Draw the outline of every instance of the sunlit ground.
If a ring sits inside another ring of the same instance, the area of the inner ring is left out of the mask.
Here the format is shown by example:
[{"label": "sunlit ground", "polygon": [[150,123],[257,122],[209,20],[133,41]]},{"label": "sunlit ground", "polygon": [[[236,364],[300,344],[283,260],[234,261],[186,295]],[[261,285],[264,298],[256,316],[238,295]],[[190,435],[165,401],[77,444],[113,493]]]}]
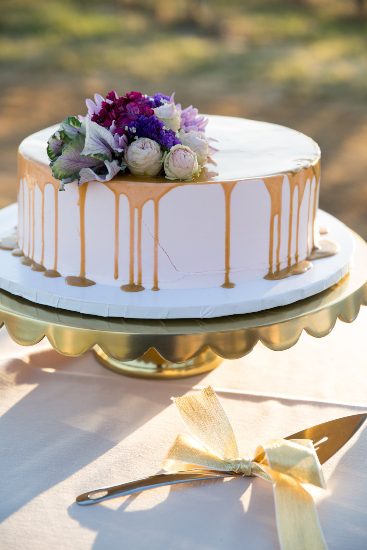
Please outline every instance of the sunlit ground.
[{"label": "sunlit ground", "polygon": [[204,112],[240,115],[289,125],[311,135],[320,145],[323,152],[321,205],[367,237],[367,19],[358,14],[354,0],[271,0],[182,1],[94,0],[2,0],[0,20],[0,81],[2,93],[0,108],[0,207],[16,199],[16,149],[19,141],[29,133],[58,121],[68,114],[84,112],[84,98],[96,91],[139,89],[149,92],[176,90],[176,97],[184,105],[194,103]]}]

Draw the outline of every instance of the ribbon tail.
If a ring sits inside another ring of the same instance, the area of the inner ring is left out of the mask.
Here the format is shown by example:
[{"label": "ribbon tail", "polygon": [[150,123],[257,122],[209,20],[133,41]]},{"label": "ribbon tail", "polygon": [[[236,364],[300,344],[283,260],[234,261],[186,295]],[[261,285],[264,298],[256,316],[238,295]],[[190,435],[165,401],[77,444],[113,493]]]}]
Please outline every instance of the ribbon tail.
[{"label": "ribbon tail", "polygon": [[327,546],[322,532],[313,498],[302,486],[297,480],[286,474],[280,473],[264,465],[259,465],[262,470],[270,477],[272,484],[275,503],[277,529],[281,550],[326,550]]}]

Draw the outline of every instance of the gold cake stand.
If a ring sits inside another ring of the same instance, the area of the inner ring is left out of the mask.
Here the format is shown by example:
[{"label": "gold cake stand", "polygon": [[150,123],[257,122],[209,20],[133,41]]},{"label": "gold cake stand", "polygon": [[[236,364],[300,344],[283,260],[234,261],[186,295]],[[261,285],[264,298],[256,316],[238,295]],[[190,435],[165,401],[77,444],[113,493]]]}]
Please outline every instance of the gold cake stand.
[{"label": "gold cake stand", "polygon": [[285,350],[296,344],[303,330],[315,337],[322,337],[331,332],[338,318],[345,322],[351,322],[357,317],[361,304],[367,305],[367,244],[356,234],[357,249],[353,266],[348,276],[329,289],[313,297],[285,306],[253,314],[239,315],[205,320],[197,319],[171,320],[140,320],[94,317],[38,305],[0,290],[0,327],[4,324],[11,338],[21,345],[34,345],[46,337],[57,352],[69,356],[79,356],[92,349],[100,363],[117,372],[132,376],[151,378],[176,378],[196,375],[212,370],[221,362],[221,358],[233,359],[242,357],[251,351],[259,340],[271,350]]}]

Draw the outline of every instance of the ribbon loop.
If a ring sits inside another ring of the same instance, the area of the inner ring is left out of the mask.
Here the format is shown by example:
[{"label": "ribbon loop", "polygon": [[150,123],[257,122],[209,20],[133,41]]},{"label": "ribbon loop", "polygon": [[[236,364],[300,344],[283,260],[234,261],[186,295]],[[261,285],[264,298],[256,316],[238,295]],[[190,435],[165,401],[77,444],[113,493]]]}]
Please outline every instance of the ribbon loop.
[{"label": "ribbon loop", "polygon": [[171,472],[193,469],[227,472],[234,475],[256,476],[272,483],[274,495],[279,542],[282,550],[325,550],[326,546],[318,520],[314,502],[310,494],[302,487],[302,483],[310,483],[319,487],[325,486],[320,463],[312,441],[307,439],[295,440],[278,439],[258,448],[253,461],[239,457],[237,444],[232,427],[213,389],[209,387],[200,392],[175,399],[176,404],[181,415],[194,437],[179,435],[167,455],[164,467]]}]

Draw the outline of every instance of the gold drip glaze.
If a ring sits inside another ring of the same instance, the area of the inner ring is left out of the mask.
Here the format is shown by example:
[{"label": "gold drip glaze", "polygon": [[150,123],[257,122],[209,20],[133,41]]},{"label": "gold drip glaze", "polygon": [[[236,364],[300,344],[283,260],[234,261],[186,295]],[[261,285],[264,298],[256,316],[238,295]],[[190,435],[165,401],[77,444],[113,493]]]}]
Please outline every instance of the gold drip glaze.
[{"label": "gold drip glaze", "polygon": [[[33,269],[37,271],[43,271],[46,277],[61,277],[57,270],[58,254],[58,196],[59,182],[51,176],[49,167],[26,158],[19,154],[18,158],[19,172],[20,178],[23,182],[23,193],[25,193],[25,185],[27,185],[29,196],[28,252],[26,256],[21,260],[23,264],[31,266],[35,263],[31,259],[30,245],[31,233],[33,237],[32,247],[33,251],[32,259],[34,256],[34,220],[31,228],[31,211],[34,211],[35,187],[37,186],[40,190],[42,198],[41,241],[42,241],[41,254],[41,262],[35,264]],[[54,263],[53,269],[44,271],[41,267],[44,267],[44,251],[45,229],[45,189],[48,184],[52,185],[54,190],[55,204],[55,230]],[[25,233],[25,227],[24,223],[25,215],[25,200],[23,195],[23,241],[22,245],[24,249]]]},{"label": "gold drip glaze", "polygon": [[309,260],[305,260],[290,266],[292,267],[287,267],[283,269],[272,274],[268,273],[265,277],[265,279],[272,280],[279,280],[295,275],[303,274],[312,268],[312,264]]},{"label": "gold drip glaze", "polygon": [[293,231],[293,221],[294,199],[294,195],[296,184],[294,174],[289,174],[290,199],[289,213],[288,224],[288,239],[287,260],[287,264],[288,270],[291,266],[292,262],[292,255],[291,250]]},{"label": "gold drip glaze", "polygon": [[[282,188],[285,175],[279,176],[274,176],[264,179],[265,185],[269,193],[271,201],[271,211],[269,245],[269,270],[266,279],[277,280],[293,275],[303,273],[312,267],[312,265],[309,260],[325,257],[336,253],[336,248],[331,246],[327,247],[327,250],[313,254],[315,248],[313,231],[317,210],[317,204],[320,170],[319,162],[315,165],[297,172],[288,174],[290,194],[290,200],[288,224],[287,267],[280,270],[281,221],[282,209]],[[308,249],[308,256],[304,261],[299,262],[299,243],[300,237],[299,233],[301,209],[306,187],[308,182],[310,190],[308,201],[308,209],[307,214],[308,218],[307,227],[309,232],[310,219],[312,213],[312,246],[311,250]],[[276,260],[276,268],[274,271],[274,230],[276,217],[278,221]],[[292,264],[292,254],[293,226],[294,215],[296,215],[295,253],[294,264]],[[314,200],[311,206],[312,180],[315,176]],[[297,204],[296,211],[294,214],[294,195],[297,187]]]},{"label": "gold drip glaze", "polygon": [[[43,258],[40,263],[34,262],[34,252],[36,237],[36,220],[35,213],[36,191],[34,184],[31,188],[32,206],[32,253],[31,257],[32,259],[32,263],[31,267],[32,271],[45,271],[45,267],[43,265]],[[42,205],[43,207],[42,216],[44,216],[44,195],[45,197],[44,189],[42,189]],[[44,221],[42,217],[42,229],[43,227],[42,236],[42,243],[44,238]]]},{"label": "gold drip glaze", "polygon": [[[265,185],[270,195],[271,199],[270,227],[269,250],[269,275],[280,271],[280,255],[281,233],[282,200],[282,185],[284,176],[279,175],[264,180]],[[277,218],[277,238],[276,257],[275,270],[274,267],[274,237],[275,221]]]},{"label": "gold drip glaze", "polygon": [[[142,231],[142,217],[144,205],[151,200],[154,208],[154,255],[153,290],[159,290],[159,270],[158,266],[159,248],[159,204],[162,197],[172,189],[187,184],[183,182],[159,182],[147,179],[143,184],[132,176],[119,178],[105,184],[115,194],[114,278],[119,279],[119,249],[120,195],[126,195],[129,205],[130,223],[129,283],[121,286],[124,291],[135,292],[143,290]],[[320,167],[319,163],[300,172],[288,174],[290,185],[290,203],[287,268],[281,271],[280,263],[282,198],[281,189],[284,175],[264,178],[265,183],[271,198],[271,211],[269,249],[269,272],[266,278],[281,278],[306,271],[312,265],[306,260],[299,263],[299,231],[301,206],[307,183],[310,178],[310,192],[308,200],[308,216],[310,221],[312,214],[312,227],[314,227],[317,211]],[[59,277],[58,268],[58,193],[59,183],[50,176],[49,167],[24,158],[20,154],[20,179],[25,182],[29,190],[27,255],[20,261],[36,270],[43,270],[45,247],[45,222],[44,218],[45,204],[44,190],[48,182],[53,185],[55,199],[55,229],[54,264],[53,269],[44,272],[45,277]],[[95,283],[86,279],[85,264],[86,260],[85,205],[87,184],[79,187],[80,227],[80,248],[81,252],[79,276],[67,277],[67,284],[81,286],[89,286]],[[231,232],[231,195],[237,181],[221,183],[224,192],[225,202],[225,278],[222,287],[229,288],[235,286],[230,282]],[[35,249],[35,188],[37,184],[42,194],[42,214],[41,227],[42,237],[41,260],[39,264],[33,261]],[[315,259],[336,253],[333,247],[315,248],[314,234],[312,235],[312,248],[307,259]],[[294,215],[297,215],[295,240],[296,242],[295,263],[292,267],[291,251]],[[22,184],[23,201],[23,247],[25,239],[25,183]],[[296,186],[298,191],[296,213],[293,201]],[[312,173],[316,178],[312,205]],[[14,254],[20,256],[24,253],[18,249]],[[277,220],[277,234],[275,237],[275,220]],[[135,224],[137,229],[135,236]]]},{"label": "gold drip glaze", "polygon": [[43,272],[45,271],[45,267],[42,265],[34,261],[33,260],[31,267],[32,270],[38,272]]},{"label": "gold drip glaze", "polygon": [[32,261],[30,257],[26,256],[24,256],[21,260],[21,262],[23,265],[30,266],[32,265]]},{"label": "gold drip glaze", "polygon": [[[134,181],[134,176],[129,176],[129,181],[125,178],[109,181],[104,184],[107,188],[113,192],[115,196],[115,201],[119,200],[119,196],[123,195],[128,199],[130,224],[129,231],[129,276],[128,283],[122,285],[121,290],[128,292],[139,292],[144,290],[143,283],[142,240],[143,207],[148,202],[153,200],[154,214],[154,257],[153,290],[159,290],[158,263],[159,233],[159,203],[162,197],[172,189],[184,184],[181,182],[170,182],[158,183],[153,179],[148,179],[143,183],[138,180]],[[115,278],[118,278],[119,269],[116,276],[116,266],[118,266],[118,260],[119,248],[118,244],[119,222],[119,213],[120,209],[115,206],[115,240],[114,263],[114,272]],[[137,272],[134,271],[137,266]]]},{"label": "gold drip glaze", "polygon": [[12,255],[16,257],[23,257],[24,255],[23,251],[19,248],[17,248],[12,251]]},{"label": "gold drip glaze", "polygon": [[31,255],[32,261],[34,261],[35,249],[35,189],[34,187],[31,189],[32,193],[32,241],[32,250]]},{"label": "gold drip glaze", "polygon": [[[32,193],[31,188],[28,184],[28,180],[26,180],[27,182],[28,194],[28,233],[27,252],[21,260],[22,265],[31,266],[32,264],[32,259],[30,258],[31,250],[31,197]],[[25,233],[25,227],[24,229],[24,235]],[[24,219],[23,221],[23,226],[24,224]]]},{"label": "gold drip glaze", "polygon": [[159,289],[158,263],[158,259],[159,237],[159,200],[154,200],[154,265],[153,280],[153,284],[152,291],[158,291]]},{"label": "gold drip glaze", "polygon": [[297,186],[298,190],[297,207],[296,233],[296,244],[295,261],[297,265],[299,258],[299,236],[300,214],[301,208],[307,182],[309,174],[309,170],[302,170],[297,176]]},{"label": "gold drip glaze", "polygon": [[140,206],[137,211],[137,222],[138,226],[137,241],[137,255],[138,271],[138,275],[137,282],[138,286],[142,286],[142,206]]},{"label": "gold drip glaze", "polygon": [[21,186],[22,188],[22,232],[22,247],[24,247],[25,237],[25,184],[23,179]]},{"label": "gold drip glaze", "polygon": [[[145,289],[139,282],[139,278],[136,284],[135,281],[135,208],[133,203],[129,200],[129,208],[130,230],[129,229],[130,237],[129,264],[129,283],[121,286],[121,289],[127,292],[139,292]],[[139,236],[139,229],[138,231],[138,238],[142,239],[141,238],[141,233]],[[140,243],[138,241],[138,251],[140,247]],[[138,211],[141,211],[140,207]]]},{"label": "gold drip glaze", "polygon": [[311,253],[308,258],[310,260],[316,260],[328,257],[333,256],[338,252],[338,245],[331,241],[325,240],[321,240],[313,249]]},{"label": "gold drip glaze", "polygon": [[59,192],[58,188],[53,185],[54,193],[54,262],[53,269],[46,270],[43,275],[48,278],[57,278],[61,276],[57,269],[58,265],[58,208]]},{"label": "gold drip glaze", "polygon": [[228,289],[232,288],[236,285],[230,281],[231,259],[231,199],[233,190],[237,182],[233,182],[231,183],[223,183],[222,186],[224,192],[225,202],[225,259],[224,257],[225,265],[225,278],[223,283],[221,286]]},{"label": "gold drip glaze", "polygon": [[314,198],[313,206],[312,223],[312,246],[311,250],[313,250],[315,246],[315,226],[318,204],[318,197],[320,182],[320,161],[311,167],[312,173],[315,179]]},{"label": "gold drip glaze", "polygon": [[115,225],[114,248],[114,280],[118,279],[119,275],[119,227],[120,205],[120,195],[114,190],[115,204]]},{"label": "gold drip glaze", "polygon": [[86,246],[85,223],[85,209],[86,197],[89,184],[86,183],[82,185],[79,185],[78,189],[79,195],[79,203],[80,225],[80,269],[79,276],[70,276],[66,277],[66,283],[71,286],[87,287],[95,284],[95,282],[86,278]]},{"label": "gold drip glaze", "polygon": [[44,272],[44,276],[48,278],[56,278],[61,277],[61,275],[58,271],[51,269],[52,270],[47,270]]},{"label": "gold drip glaze", "polygon": [[[307,228],[308,234],[307,243],[307,247],[308,255],[311,251],[312,247],[312,242],[310,246],[310,242],[309,235],[310,230],[311,216],[311,209],[312,189],[312,181],[311,179],[309,186],[308,206],[307,207]],[[312,225],[311,230],[313,233],[313,227]],[[316,184],[315,187],[316,189]]]},{"label": "gold drip glaze", "polygon": [[42,240],[41,247],[41,259],[40,263],[42,267],[44,263],[45,242],[45,194],[44,189],[41,195],[41,229],[42,237],[41,235]]},{"label": "gold drip glaze", "polygon": [[28,240],[27,255],[26,257],[30,259],[31,251],[31,211],[32,213],[31,202],[32,190],[29,186],[28,189]]}]

